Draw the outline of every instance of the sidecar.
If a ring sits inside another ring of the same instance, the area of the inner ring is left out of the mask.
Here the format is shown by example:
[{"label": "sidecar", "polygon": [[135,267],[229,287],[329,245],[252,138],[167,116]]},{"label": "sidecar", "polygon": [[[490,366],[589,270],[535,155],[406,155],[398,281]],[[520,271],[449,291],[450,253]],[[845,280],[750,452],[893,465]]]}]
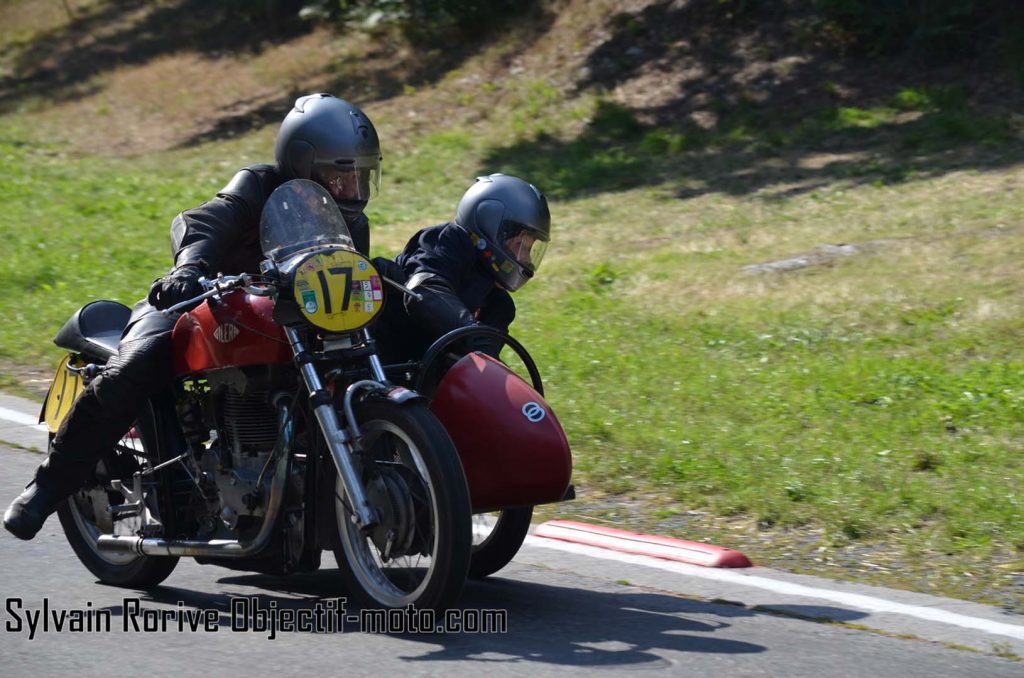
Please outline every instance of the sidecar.
[{"label": "sidecar", "polygon": [[[502,568],[516,555],[528,532],[534,506],[574,498],[574,489],[571,484],[572,457],[567,438],[555,414],[543,397],[543,386],[535,363],[520,343],[494,328],[477,326],[456,330],[440,338],[427,352],[421,362],[415,389],[431,398],[431,409],[447,430],[458,451],[469,487],[474,515],[474,543],[470,577],[484,577]],[[534,384],[530,385],[503,363],[483,353],[471,353],[460,358],[444,372],[443,367],[452,361],[451,347],[472,334],[484,334],[500,338],[520,357]]]}]

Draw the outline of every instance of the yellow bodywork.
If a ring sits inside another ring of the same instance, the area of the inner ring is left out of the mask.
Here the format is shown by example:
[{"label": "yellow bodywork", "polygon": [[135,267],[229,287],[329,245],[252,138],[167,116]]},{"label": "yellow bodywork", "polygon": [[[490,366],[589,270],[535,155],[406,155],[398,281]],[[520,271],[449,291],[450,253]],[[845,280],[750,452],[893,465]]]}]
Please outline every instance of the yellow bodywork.
[{"label": "yellow bodywork", "polygon": [[73,367],[81,367],[85,364],[79,356],[67,355],[60,362],[46,398],[43,411],[44,421],[50,433],[55,433],[70,410],[75,399],[85,386],[83,378],[78,374],[71,372],[66,368],[69,364]]}]

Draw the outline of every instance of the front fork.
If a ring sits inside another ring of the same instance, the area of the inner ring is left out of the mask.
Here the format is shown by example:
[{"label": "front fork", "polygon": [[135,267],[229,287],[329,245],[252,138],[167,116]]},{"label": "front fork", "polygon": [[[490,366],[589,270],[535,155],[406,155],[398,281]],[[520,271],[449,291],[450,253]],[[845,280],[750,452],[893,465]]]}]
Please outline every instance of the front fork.
[{"label": "front fork", "polygon": [[[334,399],[325,388],[313,364],[313,356],[307,349],[297,329],[285,327],[285,333],[293,351],[298,368],[310,395],[309,402],[320,426],[351,505],[351,518],[357,527],[365,531],[378,522],[378,517],[366,498],[366,494],[353,460],[353,438],[340,424],[334,405]],[[385,376],[377,355],[371,355],[370,362],[373,375],[383,388]],[[353,418],[349,428],[354,430],[355,422]]]}]

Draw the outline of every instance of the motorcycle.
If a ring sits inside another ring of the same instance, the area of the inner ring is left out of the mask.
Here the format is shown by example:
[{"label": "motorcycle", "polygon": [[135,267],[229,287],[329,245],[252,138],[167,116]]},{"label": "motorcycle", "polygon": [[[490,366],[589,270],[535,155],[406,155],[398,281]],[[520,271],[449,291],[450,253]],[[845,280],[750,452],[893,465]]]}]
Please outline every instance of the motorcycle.
[{"label": "motorcycle", "polygon": [[[371,330],[385,300],[384,285],[416,295],[383,275],[353,247],[344,219],[328,193],[315,182],[294,179],[277,188],[264,207],[259,231],[265,259],[259,272],[204,281],[207,292],[168,310],[182,312],[171,333],[176,381],[144,404],[133,427],[97,465],[93,478],[57,510],[61,525],[77,557],[101,582],[140,589],[156,586],[172,572],[181,556],[229,568],[277,574],[318,570],[323,550],[332,550],[346,589],[364,605],[381,608],[447,608],[456,602],[467,576],[487,576],[514,557],[528,529],[530,505],[567,498],[572,461],[563,431],[540,395],[539,373],[533,390],[500,362],[479,353],[462,357],[447,371],[436,368],[460,335],[455,332],[437,341],[422,362],[382,365]],[[53,434],[77,395],[115,353],[131,311],[117,302],[95,301],[76,311],[54,341],[69,352],[60,363],[40,416]],[[499,518],[488,535],[473,544],[471,514],[495,510]],[[401,384],[400,375],[427,390],[425,395]],[[539,463],[532,472],[522,462]],[[480,407],[498,401],[506,407]]]}]

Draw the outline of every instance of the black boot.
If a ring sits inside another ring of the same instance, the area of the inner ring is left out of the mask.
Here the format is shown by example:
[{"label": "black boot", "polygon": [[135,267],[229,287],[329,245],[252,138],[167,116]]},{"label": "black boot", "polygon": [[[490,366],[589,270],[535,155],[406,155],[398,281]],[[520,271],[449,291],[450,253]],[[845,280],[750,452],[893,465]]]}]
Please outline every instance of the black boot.
[{"label": "black boot", "polygon": [[50,484],[40,484],[37,479],[33,479],[22,493],[9,506],[3,516],[3,523],[5,528],[16,537],[23,540],[31,540],[42,527],[47,517],[55,511],[61,502],[67,498],[68,494],[60,491]]}]

